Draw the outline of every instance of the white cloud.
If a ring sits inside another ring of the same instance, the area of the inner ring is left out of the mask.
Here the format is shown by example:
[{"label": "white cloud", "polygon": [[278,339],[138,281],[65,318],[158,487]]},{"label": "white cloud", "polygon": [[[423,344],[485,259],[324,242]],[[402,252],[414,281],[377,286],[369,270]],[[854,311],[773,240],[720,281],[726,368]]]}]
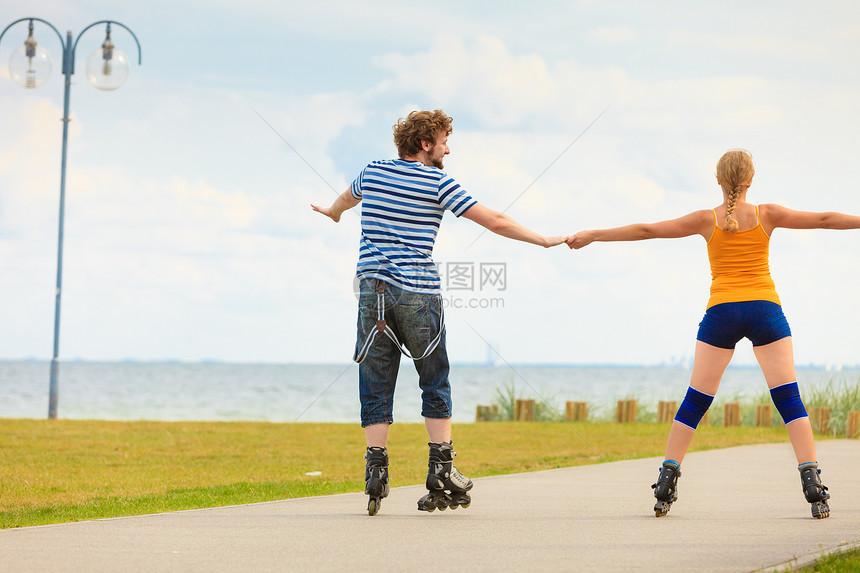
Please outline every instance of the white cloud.
[{"label": "white cloud", "polygon": [[492,122],[501,127],[520,122],[525,114],[532,113],[544,108],[553,96],[553,84],[546,63],[536,55],[512,55],[498,38],[478,36],[472,45],[466,45],[457,37],[441,36],[436,39],[428,52],[413,55],[393,54],[377,58],[376,62],[383,68],[397,74],[394,80],[383,84],[383,89],[399,92],[422,92],[429,101],[454,102],[459,106],[465,105],[483,122]]},{"label": "white cloud", "polygon": [[640,34],[632,28],[625,26],[602,26],[587,33],[586,38],[591,41],[603,44],[630,44],[640,41]]}]

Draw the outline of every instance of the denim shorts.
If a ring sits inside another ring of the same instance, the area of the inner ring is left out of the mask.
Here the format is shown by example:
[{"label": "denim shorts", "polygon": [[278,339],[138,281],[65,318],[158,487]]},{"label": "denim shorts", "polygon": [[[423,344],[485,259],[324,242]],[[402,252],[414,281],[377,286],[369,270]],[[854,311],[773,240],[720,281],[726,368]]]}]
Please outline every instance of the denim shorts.
[{"label": "denim shorts", "polygon": [[697,339],[710,345],[727,349],[734,349],[737,342],[746,336],[754,346],[766,345],[791,335],[789,326],[780,305],[770,301],[756,301],[734,302],[715,305],[709,308],[699,325]]},{"label": "denim shorts", "polygon": [[[379,279],[360,279],[356,351],[361,348],[371,332],[377,325],[379,288],[384,294],[384,320],[413,357],[421,357],[439,332],[442,315],[442,296],[409,292]],[[388,336],[377,335],[366,356],[359,366],[359,389],[362,427],[383,423],[393,424],[393,398],[402,353]],[[441,339],[435,350],[425,358],[413,361],[419,376],[419,386],[422,392],[422,416],[426,418],[450,419],[452,410],[451,391],[448,376],[450,368],[446,348],[444,326]]]}]

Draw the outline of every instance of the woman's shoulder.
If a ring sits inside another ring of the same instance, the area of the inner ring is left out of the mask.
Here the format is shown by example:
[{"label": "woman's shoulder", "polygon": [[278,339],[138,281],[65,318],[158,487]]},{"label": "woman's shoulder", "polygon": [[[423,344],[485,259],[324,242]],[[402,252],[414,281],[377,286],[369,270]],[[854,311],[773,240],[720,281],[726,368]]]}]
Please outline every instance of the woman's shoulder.
[{"label": "woman's shoulder", "polygon": [[719,206],[710,209],[706,209],[694,212],[695,215],[704,220],[710,221],[713,224],[716,220],[718,213]]},{"label": "woman's shoulder", "polygon": [[781,205],[773,203],[764,203],[757,206],[760,219],[769,221],[789,211],[787,208]]}]

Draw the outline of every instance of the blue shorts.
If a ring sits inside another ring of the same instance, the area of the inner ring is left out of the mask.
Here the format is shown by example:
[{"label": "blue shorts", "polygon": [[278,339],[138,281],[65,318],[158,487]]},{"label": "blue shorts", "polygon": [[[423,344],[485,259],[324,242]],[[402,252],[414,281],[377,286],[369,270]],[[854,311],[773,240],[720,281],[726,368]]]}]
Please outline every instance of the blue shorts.
[{"label": "blue shorts", "polygon": [[708,309],[699,325],[697,340],[719,348],[734,349],[737,342],[746,337],[756,346],[766,345],[792,335],[789,326],[780,305],[773,302],[757,300],[752,301],[725,303],[712,306]]}]

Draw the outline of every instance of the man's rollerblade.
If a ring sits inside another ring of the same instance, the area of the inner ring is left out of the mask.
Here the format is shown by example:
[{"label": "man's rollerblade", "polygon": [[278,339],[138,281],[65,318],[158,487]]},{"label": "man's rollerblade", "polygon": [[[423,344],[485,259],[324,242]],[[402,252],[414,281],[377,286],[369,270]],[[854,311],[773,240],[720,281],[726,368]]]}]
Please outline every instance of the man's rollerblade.
[{"label": "man's rollerblade", "polygon": [[651,486],[654,491],[654,495],[657,500],[654,509],[656,517],[661,517],[667,514],[673,502],[677,500],[678,496],[677,491],[677,481],[681,474],[679,464],[673,460],[668,460],[663,462],[661,470],[656,483]]},{"label": "man's rollerblade", "polygon": [[453,457],[457,454],[453,451],[451,443],[434,443],[429,444],[429,459],[426,486],[429,492],[418,501],[418,510],[431,512],[437,509],[444,510],[449,507],[454,510],[459,506],[468,508],[472,500],[467,492],[473,487],[472,480],[464,476],[453,465]]},{"label": "man's rollerblade", "polygon": [[822,484],[819,476],[820,472],[817,462],[808,462],[798,466],[805,498],[811,505],[811,512],[813,517],[817,519],[827,518],[829,515],[829,506],[827,502],[831,495],[827,493],[828,488]]},{"label": "man's rollerblade", "polygon": [[388,496],[390,490],[388,470],[389,460],[386,447],[368,447],[365,455],[366,465],[366,469],[365,478],[366,482],[365,493],[369,496],[368,509],[368,514],[372,516],[376,514],[380,507],[382,499]]}]

